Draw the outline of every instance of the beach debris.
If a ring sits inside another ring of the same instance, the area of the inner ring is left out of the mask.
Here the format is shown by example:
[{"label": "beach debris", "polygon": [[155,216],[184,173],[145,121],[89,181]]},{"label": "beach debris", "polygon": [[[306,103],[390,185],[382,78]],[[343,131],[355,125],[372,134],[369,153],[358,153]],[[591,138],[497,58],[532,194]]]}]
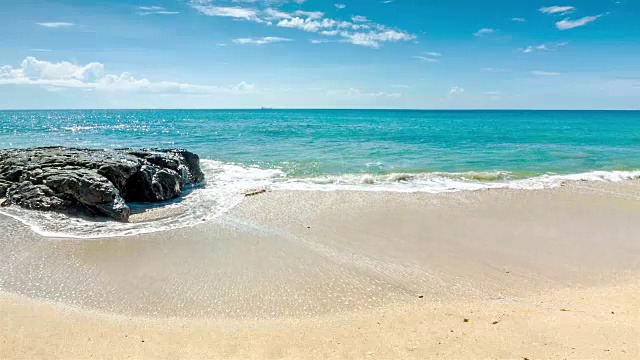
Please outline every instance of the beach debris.
[{"label": "beach debris", "polygon": [[261,188],[257,189],[250,189],[245,191],[244,193],[245,197],[255,196],[256,195],[264,193],[267,191],[265,188]]},{"label": "beach debris", "polygon": [[33,210],[62,212],[71,215],[105,216],[120,221],[128,221],[131,211],[127,202],[144,202],[151,203],[168,201],[180,197],[184,189],[205,180],[200,168],[198,155],[182,149],[111,149],[103,150],[61,147],[39,147],[23,149],[8,149],[0,150],[0,197],[7,197],[2,206],[16,205]]},{"label": "beach debris", "polygon": [[424,295],[420,294],[418,294],[417,297],[421,299],[424,298]]},{"label": "beach debris", "polygon": [[570,312],[571,310],[563,308],[561,309],[560,310],[560,311],[565,312]]},{"label": "beach debris", "polygon": [[499,321],[494,321],[493,320],[492,325],[495,325],[499,323]]},{"label": "beach debris", "polygon": [[470,322],[470,319],[466,318],[465,317],[463,321],[466,323]]}]

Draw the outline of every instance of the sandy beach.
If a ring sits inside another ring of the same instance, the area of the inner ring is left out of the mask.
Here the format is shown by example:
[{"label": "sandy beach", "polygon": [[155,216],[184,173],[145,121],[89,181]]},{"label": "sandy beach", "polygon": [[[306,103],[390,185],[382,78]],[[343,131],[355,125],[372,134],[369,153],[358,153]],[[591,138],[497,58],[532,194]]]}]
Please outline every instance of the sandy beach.
[{"label": "sandy beach", "polygon": [[2,320],[0,357],[9,359],[162,358],[277,358],[556,359],[631,359],[640,357],[640,241],[640,181],[614,183],[574,182],[560,188],[540,190],[496,190],[434,194],[375,192],[272,191],[252,197],[215,221],[171,231],[120,238],[90,239],[41,238],[20,222],[1,216],[0,314]]}]

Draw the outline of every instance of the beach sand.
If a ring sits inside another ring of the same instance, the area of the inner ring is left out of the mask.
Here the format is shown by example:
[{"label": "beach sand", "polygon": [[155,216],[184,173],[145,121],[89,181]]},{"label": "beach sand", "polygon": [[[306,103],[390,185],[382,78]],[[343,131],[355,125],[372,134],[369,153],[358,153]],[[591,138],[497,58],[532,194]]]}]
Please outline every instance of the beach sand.
[{"label": "beach sand", "polygon": [[615,183],[572,182],[560,188],[541,190],[499,190],[435,194],[366,192],[269,192],[252,197],[214,222],[160,233],[105,239],[44,239],[16,221],[0,215],[0,225],[5,231],[0,236],[0,316],[2,320],[0,358],[15,359],[55,358],[263,358],[316,359],[320,358],[515,359],[632,359],[640,356],[640,181]]}]

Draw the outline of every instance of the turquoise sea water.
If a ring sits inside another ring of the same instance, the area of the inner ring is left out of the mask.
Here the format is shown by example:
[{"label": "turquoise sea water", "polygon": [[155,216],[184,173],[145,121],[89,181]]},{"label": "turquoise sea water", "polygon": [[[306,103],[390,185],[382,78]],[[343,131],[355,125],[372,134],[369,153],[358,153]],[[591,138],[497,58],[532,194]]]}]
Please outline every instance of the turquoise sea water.
[{"label": "turquoise sea water", "polygon": [[343,110],[90,110],[86,111],[0,111],[0,148],[57,145],[104,148],[117,147],[183,147],[200,154],[208,179],[207,187],[194,192],[192,198],[221,212],[240,202],[238,195],[246,188],[267,187],[278,189],[427,191],[433,192],[480,189],[497,187],[536,188],[556,185],[562,180],[619,180],[640,177],[640,111],[421,111]]},{"label": "turquoise sea water", "polygon": [[199,153],[203,158],[254,166],[282,169],[288,176],[297,177],[344,174],[406,172],[463,172],[508,171],[519,177],[547,173],[567,174],[597,170],[627,170],[640,169],[640,112],[596,111],[395,111],[373,110],[275,110],[197,111],[182,110],[104,111],[0,111],[0,148],[51,145],[102,147],[184,147]]}]

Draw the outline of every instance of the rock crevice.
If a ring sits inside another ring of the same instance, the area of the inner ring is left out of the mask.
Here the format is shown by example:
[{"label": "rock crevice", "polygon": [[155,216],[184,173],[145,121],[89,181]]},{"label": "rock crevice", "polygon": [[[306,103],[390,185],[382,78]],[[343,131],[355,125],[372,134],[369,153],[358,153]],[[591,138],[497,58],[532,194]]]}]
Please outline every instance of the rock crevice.
[{"label": "rock crevice", "polygon": [[95,215],[109,217],[119,221],[128,221],[131,212],[127,202],[160,202],[174,199],[180,196],[185,188],[203,181],[204,175],[200,168],[198,155],[182,149],[125,149],[101,150],[60,147],[43,147],[37,148],[0,150],[0,196],[5,198],[2,207],[15,205],[34,210],[62,212],[73,215]]}]

